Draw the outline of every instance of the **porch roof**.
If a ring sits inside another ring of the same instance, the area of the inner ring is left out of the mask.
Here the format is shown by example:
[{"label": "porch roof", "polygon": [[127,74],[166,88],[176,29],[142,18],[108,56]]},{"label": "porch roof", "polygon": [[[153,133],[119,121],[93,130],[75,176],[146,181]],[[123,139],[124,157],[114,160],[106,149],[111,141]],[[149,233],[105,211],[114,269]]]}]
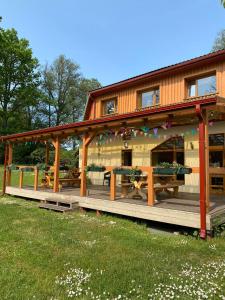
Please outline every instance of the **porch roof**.
[{"label": "porch roof", "polygon": [[171,115],[178,114],[185,111],[187,115],[191,115],[195,114],[195,109],[196,105],[200,105],[203,108],[209,108],[224,107],[225,103],[225,98],[213,95],[215,96],[199,97],[194,99],[190,101],[184,101],[177,103],[168,105],[145,109],[128,113],[122,114],[118,114],[101,118],[71,123],[63,125],[19,133],[3,136],[0,137],[0,142],[19,142],[37,140],[46,140],[57,136],[66,137],[72,135],[77,135],[85,133],[92,131],[96,131],[104,129],[125,126],[127,122],[127,124],[134,124],[141,121],[151,121],[157,119],[162,119]]}]

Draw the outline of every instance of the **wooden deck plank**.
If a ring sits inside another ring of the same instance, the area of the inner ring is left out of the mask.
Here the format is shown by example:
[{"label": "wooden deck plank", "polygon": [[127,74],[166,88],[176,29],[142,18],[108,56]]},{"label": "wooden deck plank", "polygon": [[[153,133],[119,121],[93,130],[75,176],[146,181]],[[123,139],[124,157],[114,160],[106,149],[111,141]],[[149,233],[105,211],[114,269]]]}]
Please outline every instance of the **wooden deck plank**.
[{"label": "wooden deck plank", "polygon": [[[79,202],[80,207],[86,208],[118,214],[133,217],[154,221],[178,225],[196,228],[200,228],[200,219],[199,212],[188,211],[179,209],[171,209],[173,201],[182,201],[182,199],[170,199],[171,205],[167,207],[160,206],[160,204],[152,207],[145,204],[139,204],[139,200],[125,199],[121,199],[114,201],[110,201],[108,195],[108,199],[100,198],[95,198],[99,195],[94,196],[82,197],[79,196],[79,189],[70,190],[66,192],[56,193],[45,191],[34,191],[30,189],[21,189],[13,187],[6,187],[6,193],[17,196],[38,200],[53,199],[67,203],[72,203]],[[218,208],[212,213],[207,215],[207,230],[212,230],[213,221],[219,218],[224,219],[225,213],[225,205]],[[101,196],[104,197],[104,191],[101,191]]]}]

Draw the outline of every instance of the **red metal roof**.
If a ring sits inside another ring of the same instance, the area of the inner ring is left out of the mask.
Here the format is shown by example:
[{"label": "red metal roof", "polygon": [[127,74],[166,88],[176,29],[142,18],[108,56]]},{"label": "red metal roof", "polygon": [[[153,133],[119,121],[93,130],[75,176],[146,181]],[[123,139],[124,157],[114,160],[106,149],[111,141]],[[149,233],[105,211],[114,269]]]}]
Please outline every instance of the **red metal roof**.
[{"label": "red metal roof", "polygon": [[216,95],[215,97],[207,98],[199,100],[196,100],[172,104],[155,108],[151,108],[141,111],[137,111],[129,113],[115,115],[97,119],[78,122],[52,127],[36,130],[20,133],[5,136],[1,136],[0,139],[1,142],[7,141],[29,137],[34,137],[38,135],[53,134],[54,132],[65,131],[69,129],[74,129],[74,130],[78,129],[89,130],[89,127],[97,125],[103,125],[108,124],[111,122],[119,120],[124,121],[129,119],[136,118],[140,117],[141,118],[153,115],[154,114],[165,112],[170,112],[182,109],[186,109],[198,105],[202,105],[216,104],[218,98]]},{"label": "red metal roof", "polygon": [[118,90],[138,83],[143,82],[151,78],[152,79],[158,77],[164,76],[169,74],[173,74],[182,70],[202,65],[204,63],[210,63],[225,60],[225,50],[221,50],[214,52],[210,53],[188,60],[175,64],[168,66],[155,70],[136,76],[108,85],[90,92],[89,95],[84,116],[84,120],[88,118],[88,116],[91,106],[92,101],[96,97],[107,93],[114,92]]}]

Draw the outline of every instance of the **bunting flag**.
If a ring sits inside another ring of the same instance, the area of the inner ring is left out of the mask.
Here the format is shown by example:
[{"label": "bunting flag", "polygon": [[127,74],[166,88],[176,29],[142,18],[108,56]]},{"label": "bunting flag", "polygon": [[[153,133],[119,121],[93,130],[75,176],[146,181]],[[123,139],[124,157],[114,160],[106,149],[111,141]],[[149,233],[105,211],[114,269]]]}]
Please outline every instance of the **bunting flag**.
[{"label": "bunting flag", "polygon": [[[151,128],[147,126],[143,126],[138,128],[130,127],[122,127],[118,130],[114,131],[112,130],[108,130],[99,134],[99,135],[95,137],[91,144],[100,147],[100,146],[109,144],[115,141],[125,141],[134,138],[143,136],[150,139],[161,139],[166,140],[170,138],[181,136],[182,137],[189,136],[193,136],[198,134],[199,127],[195,127],[178,133],[171,133],[172,123],[169,121],[167,121],[157,127]],[[82,137],[78,137],[78,144],[81,145],[82,141]],[[209,126],[213,126],[214,122],[209,120]],[[160,131],[160,129],[163,130],[164,131]]]}]

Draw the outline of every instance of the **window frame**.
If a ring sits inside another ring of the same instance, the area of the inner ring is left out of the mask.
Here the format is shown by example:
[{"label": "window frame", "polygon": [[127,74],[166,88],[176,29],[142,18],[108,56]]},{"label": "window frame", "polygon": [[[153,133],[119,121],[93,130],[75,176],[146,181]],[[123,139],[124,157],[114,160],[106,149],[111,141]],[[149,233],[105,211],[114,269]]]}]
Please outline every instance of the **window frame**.
[{"label": "window frame", "polygon": [[[118,101],[117,97],[111,97],[113,98],[108,98],[101,101],[101,115],[104,116],[117,114],[117,109]],[[114,112],[110,113],[106,113],[105,110],[105,106],[107,102],[111,102],[109,101],[114,101]]]},{"label": "window frame", "polygon": [[[140,90],[137,91],[137,108],[140,109],[147,109],[149,107],[153,107],[158,106],[160,105],[160,85],[157,85],[146,89]],[[156,102],[156,98],[155,100],[155,104],[153,101],[152,105],[146,106],[142,106],[142,94],[149,92],[155,91],[158,90],[159,92],[159,101],[157,104]]]},{"label": "window frame", "polygon": [[[202,97],[213,94],[216,94],[217,92],[217,82],[216,71],[211,71],[213,72],[197,75],[193,77],[186,78],[186,98],[191,99],[191,98]],[[215,88],[215,92],[206,94],[204,95],[199,95],[198,92],[198,80],[210,77],[213,77],[211,76],[215,76],[216,85]],[[189,96],[189,87],[194,81],[195,83],[195,95],[193,96]]]}]

